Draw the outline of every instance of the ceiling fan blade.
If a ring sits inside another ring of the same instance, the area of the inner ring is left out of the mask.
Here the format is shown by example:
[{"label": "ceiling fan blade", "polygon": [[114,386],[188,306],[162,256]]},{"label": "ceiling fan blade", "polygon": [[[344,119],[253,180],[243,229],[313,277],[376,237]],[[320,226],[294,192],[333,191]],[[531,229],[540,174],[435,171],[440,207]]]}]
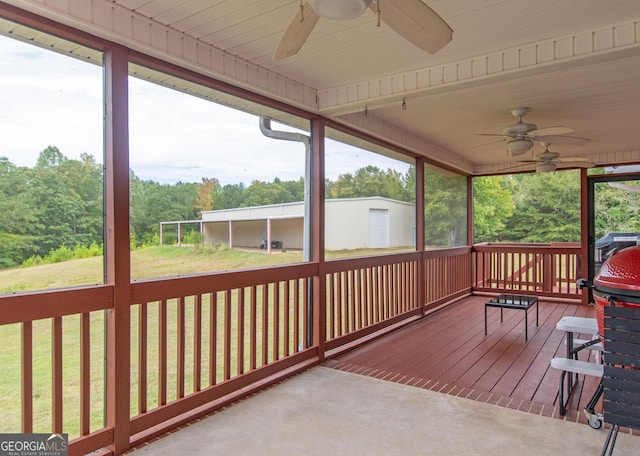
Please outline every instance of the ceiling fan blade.
[{"label": "ceiling fan blade", "polygon": [[[517,165],[509,167],[504,170],[518,169],[518,171],[527,172],[531,172],[535,171],[536,173],[545,172],[550,172],[555,171],[556,168],[555,163],[547,162],[539,160],[519,160]],[[543,168],[539,168],[542,166],[553,166],[553,169],[545,170]]]},{"label": "ceiling fan blade", "polygon": [[588,158],[584,157],[566,157],[562,158],[558,158],[552,162],[563,168],[567,167],[578,168],[591,168],[596,165]]},{"label": "ceiling fan blade", "polygon": [[[419,48],[430,54],[434,54],[452,40],[453,31],[449,25],[435,12],[420,0],[396,0],[388,2],[382,2],[380,19],[398,34]],[[377,12],[377,2],[370,3],[370,10]]]},{"label": "ceiling fan blade", "polygon": [[592,162],[576,161],[554,161],[554,165],[555,164],[559,167],[565,168],[569,167],[574,168],[591,168],[595,166]]},{"label": "ceiling fan blade", "polygon": [[551,144],[554,145],[584,145],[591,140],[587,138],[576,137],[570,136],[553,136],[555,135],[537,136],[538,135],[530,137],[533,141]]},{"label": "ceiling fan blade", "polygon": [[581,157],[575,156],[577,157],[561,157],[556,160],[563,163],[572,162],[592,163],[590,159],[585,157]]},{"label": "ceiling fan blade", "polygon": [[289,25],[278,45],[273,56],[273,60],[277,60],[289,57],[297,54],[311,33],[317,22],[320,17],[313,9],[307,1],[303,7],[295,16]]},{"label": "ceiling fan blade", "polygon": [[570,135],[576,131],[568,127],[560,126],[552,127],[543,128],[531,131],[529,134],[535,136],[545,136]]}]

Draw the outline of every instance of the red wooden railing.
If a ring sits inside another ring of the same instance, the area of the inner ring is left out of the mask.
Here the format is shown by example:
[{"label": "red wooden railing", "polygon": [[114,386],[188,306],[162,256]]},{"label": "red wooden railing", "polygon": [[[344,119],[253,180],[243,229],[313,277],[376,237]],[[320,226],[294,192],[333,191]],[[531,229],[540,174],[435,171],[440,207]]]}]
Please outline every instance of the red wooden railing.
[{"label": "red wooden railing", "polygon": [[422,316],[424,312],[469,293],[471,289],[471,249],[466,247],[372,257],[330,261],[326,265],[326,351],[348,347],[349,343],[388,328],[393,328],[396,323],[403,322]]},{"label": "red wooden railing", "polygon": [[[19,384],[14,390],[9,389],[13,373],[6,362],[0,375],[0,383],[6,396],[3,400],[3,416],[15,415],[14,399],[21,398],[19,408],[20,423],[6,423],[1,432],[49,432],[62,433],[74,428],[73,454],[84,454],[111,444],[113,440],[113,428],[105,426],[101,418],[98,425],[91,422],[91,415],[104,416],[105,405],[102,392],[105,381],[104,370],[95,368],[103,365],[104,351],[104,311],[113,307],[113,288],[107,285],[68,290],[28,293],[0,297],[0,327],[2,356],[20,353]],[[102,352],[99,358],[91,356],[92,346]],[[47,371],[42,371],[42,366],[48,366]],[[34,371],[34,362],[39,368]]]},{"label": "red wooden railing", "polygon": [[[105,396],[107,377],[103,358],[119,333],[104,330],[109,321],[106,313],[114,310],[114,288],[108,285],[58,291],[47,291],[0,297],[0,329],[3,333],[3,351],[20,352],[20,379],[13,394],[23,396],[17,407],[22,422],[8,424],[1,432],[71,432],[70,454],[84,454],[95,451],[109,454],[116,428],[123,425],[133,446],[221,407],[322,360],[327,355],[421,317],[429,310],[475,291],[515,291],[550,296],[577,298],[579,293],[574,284],[579,265],[579,248],[571,246],[527,246],[484,244],[476,246],[338,260],[196,276],[130,283],[130,333],[124,335],[130,348],[131,394],[125,399],[129,401],[130,419],[125,423],[103,424],[111,399]],[[48,372],[34,372],[34,357],[41,356],[44,349],[48,357]],[[49,332],[43,349],[39,332],[44,326]],[[49,387],[43,389],[39,385],[42,375],[51,379]],[[76,370],[69,371],[68,360],[77,357]]]},{"label": "red wooden railing", "polygon": [[317,265],[306,264],[265,269],[214,274],[178,279],[144,281],[132,285],[132,327],[138,330],[132,333],[132,372],[138,372],[133,379],[131,428],[132,444],[147,440],[169,424],[176,425],[196,418],[205,404],[222,400],[225,396],[248,387],[257,381],[305,361],[317,359],[317,353],[310,349],[308,328],[309,280],[317,274]]},{"label": "red wooden railing", "polygon": [[486,243],[473,245],[473,291],[502,292],[515,292],[543,296],[575,299],[579,299],[582,294],[575,282],[580,278],[581,260],[581,249],[579,244],[564,243],[560,244],[507,244]]},{"label": "red wooden railing", "polygon": [[331,350],[381,329],[400,320],[419,314],[421,307],[418,297],[418,274],[421,255],[416,253],[338,260],[334,260],[326,263],[326,349]]},{"label": "red wooden railing", "polygon": [[472,258],[471,247],[461,247],[432,250],[424,252],[424,277],[423,281],[426,285],[425,296],[425,308],[429,310],[467,294],[471,291],[472,277]]}]

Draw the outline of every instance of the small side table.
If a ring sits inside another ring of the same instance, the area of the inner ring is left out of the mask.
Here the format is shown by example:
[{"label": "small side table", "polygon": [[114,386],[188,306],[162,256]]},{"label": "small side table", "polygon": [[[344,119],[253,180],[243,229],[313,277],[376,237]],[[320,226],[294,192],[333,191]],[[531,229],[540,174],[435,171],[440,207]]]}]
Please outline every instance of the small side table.
[{"label": "small side table", "polygon": [[487,335],[487,307],[495,307],[500,308],[500,314],[501,322],[503,322],[503,308],[524,310],[525,314],[525,340],[528,340],[528,309],[535,304],[536,308],[536,326],[538,326],[538,297],[529,295],[507,294],[501,294],[486,302],[484,311],[485,323],[485,335]]}]

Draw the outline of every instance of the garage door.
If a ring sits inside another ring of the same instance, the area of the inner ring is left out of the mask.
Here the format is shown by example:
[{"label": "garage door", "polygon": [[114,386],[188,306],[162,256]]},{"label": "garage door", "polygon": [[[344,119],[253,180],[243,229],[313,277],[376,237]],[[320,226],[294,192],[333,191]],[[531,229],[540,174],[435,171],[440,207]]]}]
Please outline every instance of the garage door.
[{"label": "garage door", "polygon": [[370,248],[382,248],[389,247],[389,214],[387,209],[369,209],[369,244]]}]

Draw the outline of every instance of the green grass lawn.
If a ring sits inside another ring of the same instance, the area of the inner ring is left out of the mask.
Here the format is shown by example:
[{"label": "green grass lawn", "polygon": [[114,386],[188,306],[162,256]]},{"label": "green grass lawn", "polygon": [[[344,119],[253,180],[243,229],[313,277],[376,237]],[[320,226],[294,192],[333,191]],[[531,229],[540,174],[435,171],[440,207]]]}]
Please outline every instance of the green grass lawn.
[{"label": "green grass lawn", "polygon": [[[184,275],[217,271],[221,271],[302,262],[302,252],[296,251],[279,252],[269,255],[264,251],[248,251],[225,249],[196,249],[192,247],[159,246],[133,251],[131,255],[132,280]],[[16,268],[0,270],[0,293],[6,293],[104,283],[103,276],[103,257],[95,257],[52,264],[41,265],[25,268]]]}]

